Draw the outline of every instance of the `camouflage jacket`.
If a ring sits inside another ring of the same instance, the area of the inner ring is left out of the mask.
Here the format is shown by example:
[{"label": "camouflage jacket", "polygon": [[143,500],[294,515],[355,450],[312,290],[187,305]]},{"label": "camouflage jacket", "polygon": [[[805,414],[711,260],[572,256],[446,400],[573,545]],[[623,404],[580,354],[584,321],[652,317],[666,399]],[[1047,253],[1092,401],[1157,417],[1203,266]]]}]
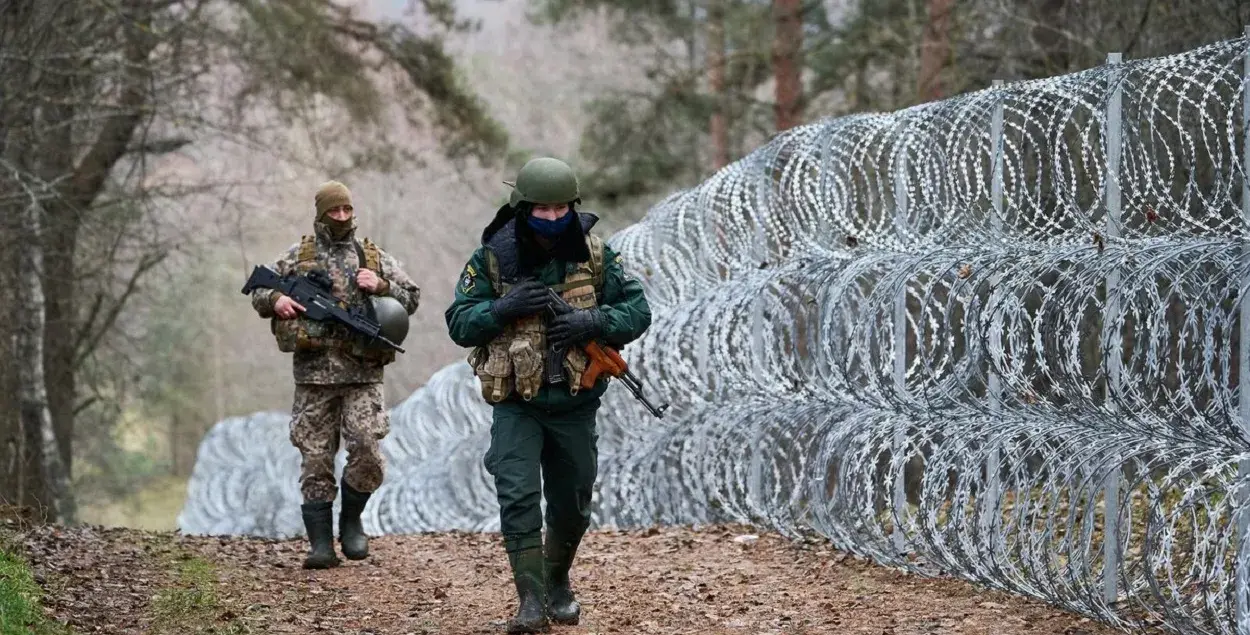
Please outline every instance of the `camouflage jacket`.
[{"label": "camouflage jacket", "polygon": [[[296,351],[293,355],[293,372],[295,384],[307,384],[380,383],[383,378],[383,365],[362,360],[337,350],[322,351]],[[315,223],[316,257],[319,268],[327,272],[332,282],[332,291],[335,296],[350,303],[362,302],[367,292],[350,284],[350,277],[360,266],[354,231],[341,240],[333,240],[323,224]],[[383,282],[381,293],[397,299],[410,315],[417,309],[421,290],[402,268],[400,261],[378,248],[382,271],[378,272]],[[252,306],[262,318],[274,318],[273,306],[281,294],[271,289],[256,289],[251,296]],[[297,263],[300,243],[297,242],[269,266],[281,275],[289,273]]]}]

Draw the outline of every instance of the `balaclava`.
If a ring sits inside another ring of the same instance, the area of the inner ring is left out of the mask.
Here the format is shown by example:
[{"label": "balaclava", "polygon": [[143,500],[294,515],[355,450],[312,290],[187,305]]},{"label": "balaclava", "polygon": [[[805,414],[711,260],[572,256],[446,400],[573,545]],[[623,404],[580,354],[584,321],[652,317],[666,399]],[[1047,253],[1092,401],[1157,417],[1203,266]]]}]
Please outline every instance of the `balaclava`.
[{"label": "balaclava", "polygon": [[328,210],[341,205],[352,205],[350,190],[343,183],[336,181],[328,181],[320,186],[315,196],[316,218],[316,223],[323,224],[334,239],[340,240],[348,236],[356,227],[356,218],[353,211],[352,216],[344,221],[338,221],[327,216]]}]

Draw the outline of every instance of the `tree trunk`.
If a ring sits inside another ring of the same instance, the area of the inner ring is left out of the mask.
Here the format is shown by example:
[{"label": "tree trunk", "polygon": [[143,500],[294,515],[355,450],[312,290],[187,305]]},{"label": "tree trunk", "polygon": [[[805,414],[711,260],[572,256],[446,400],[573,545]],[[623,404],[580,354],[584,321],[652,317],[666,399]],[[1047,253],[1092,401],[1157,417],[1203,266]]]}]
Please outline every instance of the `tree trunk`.
[{"label": "tree trunk", "polygon": [[74,264],[81,217],[66,205],[54,203],[49,206],[48,222],[43,238],[45,262],[46,324],[44,335],[44,350],[45,378],[50,417],[57,436],[60,459],[68,474],[72,475],[72,443],[74,435],[74,407],[77,400],[75,344],[78,333],[75,317],[76,312],[73,294],[78,279]]},{"label": "tree trunk", "polygon": [[[3,433],[4,461],[0,475],[0,500],[31,507],[41,512],[48,508],[45,488],[40,473],[41,459],[39,418],[25,416],[22,387],[28,353],[21,349],[24,322],[36,317],[23,310],[24,283],[30,278],[22,278],[24,249],[5,250],[0,277],[0,288],[16,290],[14,301],[7,303],[0,317],[5,322],[0,327],[0,350],[5,360],[14,360],[0,371],[0,429]],[[33,142],[39,73],[38,68],[19,57],[0,56],[0,158],[16,169],[0,172],[0,191],[17,194],[23,191],[23,179],[33,168],[33,153],[28,150]],[[32,0],[0,2],[0,46],[6,50],[21,50],[32,59],[42,53],[41,42],[36,36],[47,21],[50,2],[36,3]],[[0,209],[0,231],[5,245],[27,246],[29,240],[22,203],[10,198]]]},{"label": "tree trunk", "polygon": [[918,89],[920,102],[937,101],[945,95],[940,77],[950,55],[950,23],[951,13],[954,7],[954,0],[928,0],[927,5],[928,13],[922,41]]},{"label": "tree trunk", "polygon": [[34,440],[40,451],[40,472],[47,494],[48,509],[44,512],[50,521],[68,523],[76,522],[76,507],[52,422],[45,385],[43,348],[45,311],[42,274],[43,262],[40,230],[42,210],[35,200],[24,207],[23,222],[27,237],[18,243],[21,255],[19,271],[18,304],[22,309],[18,314],[17,334],[19,415],[28,442]]},{"label": "tree trunk", "polygon": [[801,77],[803,36],[802,23],[802,12],[800,0],[773,0],[773,13],[775,24],[772,57],[775,81],[775,114],[776,128],[778,132],[791,128],[798,123],[800,102],[802,95]]},{"label": "tree trunk", "polygon": [[[7,363],[0,366],[0,465],[0,504],[27,505],[31,503],[28,473],[32,464],[19,412],[16,364]],[[17,302],[7,302],[0,310],[0,359],[11,360],[20,359],[16,350]],[[0,262],[0,289],[17,289],[19,281],[15,273],[20,269],[17,250],[6,250]],[[16,216],[20,211],[10,206],[0,206],[0,237],[6,245],[18,245]]]},{"label": "tree trunk", "polygon": [[[47,268],[45,278],[47,294],[47,318],[45,338],[46,387],[54,429],[59,437],[57,447],[66,470],[70,474],[77,394],[76,378],[81,360],[88,352],[75,345],[82,340],[79,326],[75,291],[77,242],[84,216],[104,189],[112,169],[125,153],[140,123],[150,116],[143,110],[149,96],[150,69],[147,59],[156,41],[147,25],[154,7],[137,4],[126,37],[125,57],[127,64],[120,86],[120,97],[114,115],[105,121],[87,152],[74,165],[76,145],[65,122],[74,115],[73,106],[50,106],[46,114],[52,134],[41,140],[40,155],[44,163],[45,181],[59,183],[56,200],[49,204],[46,243]],[[66,80],[82,70],[73,67],[75,57],[68,53],[64,58],[62,72],[51,86],[53,95],[70,97],[76,88]],[[82,17],[68,13],[59,26],[65,30]],[[68,41],[63,44],[70,53],[80,43]]]},{"label": "tree trunk", "polygon": [[[72,445],[74,437],[75,370],[74,345],[76,332],[74,294],[78,279],[74,265],[81,215],[62,194],[45,204],[42,230],[38,238],[43,241],[43,285],[45,314],[43,352],[46,394],[61,463],[72,479]],[[50,17],[49,37],[57,54],[47,63],[53,72],[47,74],[42,84],[44,93],[52,97],[49,104],[41,106],[37,140],[39,173],[45,183],[63,182],[75,172],[73,128],[65,123],[73,120],[78,112],[74,78],[80,76],[83,71],[77,49],[82,45],[70,35],[78,31],[79,16],[71,11]]]},{"label": "tree trunk", "polygon": [[724,0],[709,0],[707,23],[707,70],[709,86],[713,102],[713,111],[710,118],[709,132],[713,151],[712,162],[713,171],[719,170],[729,163],[728,136],[728,125],[726,109],[726,57]]}]

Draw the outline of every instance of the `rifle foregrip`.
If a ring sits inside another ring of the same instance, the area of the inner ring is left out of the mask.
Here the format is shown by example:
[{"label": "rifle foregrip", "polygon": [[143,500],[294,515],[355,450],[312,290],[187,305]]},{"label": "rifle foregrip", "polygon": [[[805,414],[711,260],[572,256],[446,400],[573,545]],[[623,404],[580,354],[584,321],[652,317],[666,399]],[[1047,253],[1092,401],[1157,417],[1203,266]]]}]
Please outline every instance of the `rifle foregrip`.
[{"label": "rifle foregrip", "polygon": [[595,385],[599,377],[605,369],[602,365],[592,358],[589,362],[586,369],[581,376],[581,387],[584,389],[592,389]]},{"label": "rifle foregrip", "polygon": [[583,349],[588,357],[588,366],[582,377],[582,387],[588,389],[593,387],[601,374],[605,372],[611,376],[616,377],[620,376],[625,370],[624,364],[620,357],[612,349],[601,346],[598,342],[591,340],[584,345]]}]

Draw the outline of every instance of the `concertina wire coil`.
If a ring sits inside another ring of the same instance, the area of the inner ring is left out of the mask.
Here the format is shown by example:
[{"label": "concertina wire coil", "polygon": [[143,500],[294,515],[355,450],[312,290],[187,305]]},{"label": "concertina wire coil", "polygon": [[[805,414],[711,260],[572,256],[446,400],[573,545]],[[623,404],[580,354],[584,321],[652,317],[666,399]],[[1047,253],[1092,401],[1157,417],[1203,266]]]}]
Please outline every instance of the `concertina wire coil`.
[{"label": "concertina wire coil", "polygon": [[[608,390],[600,416],[600,475],[595,494],[595,526],[746,522],[798,537],[816,534],[876,562],[925,574],[943,573],[1046,601],[1128,629],[1155,625],[1176,633],[1250,633],[1247,584],[1250,477],[1250,395],[1243,397],[1237,379],[1250,351],[1250,325],[1241,321],[1250,276],[1245,85],[1250,42],[1238,38],[1166,58],[1110,63],[1078,74],[1004,85],[896,112],[831,118],[787,131],[696,187],[671,195],[609,241],[645,287],[654,317],[649,332],[622,352],[653,398],[672,405],[663,421],[653,418],[619,385]],[[391,412],[386,479],[365,510],[365,528],[374,534],[446,530],[498,531],[498,507],[481,459],[489,443],[490,412],[468,365],[449,364]],[[219,421],[202,442],[178,528],[187,534],[299,536],[298,454],[287,440],[288,414],[269,412]]]}]

